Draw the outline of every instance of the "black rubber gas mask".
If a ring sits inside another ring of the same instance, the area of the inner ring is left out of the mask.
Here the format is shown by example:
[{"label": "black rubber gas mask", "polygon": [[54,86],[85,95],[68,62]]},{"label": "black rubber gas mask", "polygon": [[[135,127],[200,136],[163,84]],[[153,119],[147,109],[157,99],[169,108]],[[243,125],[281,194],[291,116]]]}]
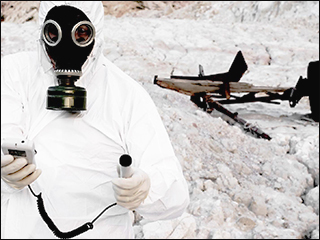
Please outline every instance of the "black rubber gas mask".
[{"label": "black rubber gas mask", "polygon": [[42,32],[42,39],[44,42],[46,51],[53,65],[54,71],[58,81],[59,86],[50,86],[47,93],[47,109],[56,110],[66,110],[72,112],[86,110],[86,91],[84,88],[75,86],[75,82],[81,77],[82,73],[81,69],[88,56],[89,56],[94,46],[95,28],[86,15],[80,10],[74,7],[68,6],[56,6],[49,11],[44,21]]}]

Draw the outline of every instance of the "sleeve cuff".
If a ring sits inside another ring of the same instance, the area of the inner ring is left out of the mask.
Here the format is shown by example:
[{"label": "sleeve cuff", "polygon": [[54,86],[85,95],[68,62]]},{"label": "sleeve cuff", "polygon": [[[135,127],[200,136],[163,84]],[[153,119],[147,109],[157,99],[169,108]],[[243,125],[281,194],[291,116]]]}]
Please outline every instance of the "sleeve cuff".
[{"label": "sleeve cuff", "polygon": [[19,191],[21,191],[10,186],[1,178],[1,193],[4,194],[12,194],[17,192]]}]

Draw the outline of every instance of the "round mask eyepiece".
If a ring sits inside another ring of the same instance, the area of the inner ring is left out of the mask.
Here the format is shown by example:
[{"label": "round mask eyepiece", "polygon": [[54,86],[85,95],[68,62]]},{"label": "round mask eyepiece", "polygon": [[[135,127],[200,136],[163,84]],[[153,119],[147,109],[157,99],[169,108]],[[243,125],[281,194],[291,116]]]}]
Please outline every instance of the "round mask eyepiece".
[{"label": "round mask eyepiece", "polygon": [[92,23],[88,21],[80,21],[74,26],[71,32],[71,36],[73,41],[77,46],[81,47],[85,47],[91,44],[94,39],[95,35],[95,29]]},{"label": "round mask eyepiece", "polygon": [[62,31],[59,25],[56,21],[50,19],[45,22],[42,29],[42,37],[46,44],[53,47],[54,46],[55,46],[61,41],[62,37]]}]

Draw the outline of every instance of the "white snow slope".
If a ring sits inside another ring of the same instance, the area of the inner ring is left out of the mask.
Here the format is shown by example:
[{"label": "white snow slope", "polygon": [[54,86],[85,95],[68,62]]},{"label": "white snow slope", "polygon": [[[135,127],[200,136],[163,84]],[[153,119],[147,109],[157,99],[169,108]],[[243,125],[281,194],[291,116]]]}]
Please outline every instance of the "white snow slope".
[{"label": "white snow slope", "polygon": [[[165,221],[149,222],[138,216],[134,225],[136,238],[218,238],[222,239],[293,238],[319,238],[319,123],[301,120],[302,116],[310,112],[308,97],[302,98],[295,108],[290,108],[288,101],[279,101],[280,105],[264,103],[250,103],[225,105],[231,112],[238,112],[240,117],[257,126],[272,137],[272,140],[258,139],[246,134],[236,125],[229,125],[224,119],[223,115],[216,111],[211,114],[206,113],[193,104],[186,95],[159,87],[153,84],[153,76],[168,77],[173,69],[175,74],[198,75],[198,64],[203,65],[205,74],[223,73],[228,70],[237,52],[241,50],[249,68],[240,81],[260,86],[269,86],[294,87],[300,76],[307,77],[307,69],[308,63],[319,59],[319,1],[300,1],[296,2],[278,1],[226,1],[205,2],[193,2],[177,10],[168,3],[164,11],[141,10],[138,14],[125,14],[120,19],[106,14],[105,19],[105,56],[143,85],[150,94],[158,108],[188,182],[191,201],[187,210],[180,218]],[[1,56],[19,51],[36,50],[37,24],[33,21],[21,24],[6,22],[1,22]]]}]

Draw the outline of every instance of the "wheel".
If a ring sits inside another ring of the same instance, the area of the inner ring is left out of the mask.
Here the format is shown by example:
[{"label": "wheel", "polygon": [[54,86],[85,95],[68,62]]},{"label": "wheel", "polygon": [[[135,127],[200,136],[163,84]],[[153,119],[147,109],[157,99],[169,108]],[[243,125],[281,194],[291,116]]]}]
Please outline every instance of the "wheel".
[{"label": "wheel", "polygon": [[313,61],[315,62],[310,62],[309,64],[307,73],[310,85],[309,91],[310,89],[309,98],[310,105],[311,111],[311,116],[314,121],[319,122],[319,97],[320,93],[319,84],[320,79],[319,78],[319,61]]}]

